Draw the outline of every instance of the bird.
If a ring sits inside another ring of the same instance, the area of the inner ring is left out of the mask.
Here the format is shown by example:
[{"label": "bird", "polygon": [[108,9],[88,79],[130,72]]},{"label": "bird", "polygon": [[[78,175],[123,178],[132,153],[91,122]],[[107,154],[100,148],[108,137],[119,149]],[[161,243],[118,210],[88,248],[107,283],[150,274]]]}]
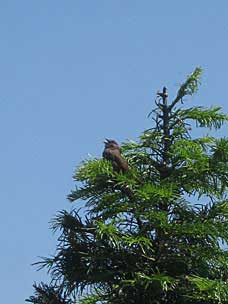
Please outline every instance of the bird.
[{"label": "bird", "polygon": [[[106,138],[106,141],[104,142],[105,146],[104,150],[102,154],[103,158],[111,162],[113,167],[113,170],[118,173],[125,173],[130,170],[129,169],[128,161],[122,157],[120,147],[118,143],[115,140]],[[131,189],[130,189],[128,185],[123,185],[120,187],[118,186],[123,194],[127,195],[129,199],[133,199],[133,193]]]},{"label": "bird", "polygon": [[106,141],[104,142],[105,146],[104,150],[102,155],[104,159],[105,159],[112,162],[113,170],[119,173],[124,173],[128,171],[129,169],[128,163],[127,160],[122,157],[120,147],[118,143],[115,140],[106,138]]}]

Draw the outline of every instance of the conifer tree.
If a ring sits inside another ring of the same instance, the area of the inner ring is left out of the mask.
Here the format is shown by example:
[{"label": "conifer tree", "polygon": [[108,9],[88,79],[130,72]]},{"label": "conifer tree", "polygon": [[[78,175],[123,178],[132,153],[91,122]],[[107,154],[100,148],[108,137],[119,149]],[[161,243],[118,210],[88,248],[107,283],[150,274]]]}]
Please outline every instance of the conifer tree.
[{"label": "conifer tree", "polygon": [[[197,67],[180,87],[174,100],[169,102],[166,88],[156,94],[155,107],[148,116],[153,123],[151,128],[143,132],[138,141],[129,141],[121,145],[122,152],[129,165],[128,172],[114,172],[111,162],[103,158],[88,159],[79,165],[74,175],[76,187],[67,197],[76,207],[70,212],[64,210],[59,212],[52,221],[52,229],[59,233],[56,255],[42,260],[39,265],[48,269],[52,282],[48,285],[42,284],[34,286],[36,292],[27,301],[36,304],[93,304],[97,303],[118,304],[124,303],[167,304],[228,304],[228,254],[226,250],[228,239],[228,201],[227,197],[228,177],[228,138],[218,138],[212,136],[194,137],[190,134],[193,126],[218,130],[228,118],[219,107],[204,108],[200,107],[186,107],[185,102],[186,97],[193,95],[198,89],[202,69]],[[84,200],[84,216],[77,208],[77,200]]]}]

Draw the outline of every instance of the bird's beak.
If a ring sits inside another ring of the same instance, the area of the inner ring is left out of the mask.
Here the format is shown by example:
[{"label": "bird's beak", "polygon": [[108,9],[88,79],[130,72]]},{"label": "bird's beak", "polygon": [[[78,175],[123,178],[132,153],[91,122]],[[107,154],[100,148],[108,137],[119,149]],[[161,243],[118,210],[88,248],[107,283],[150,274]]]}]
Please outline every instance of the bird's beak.
[{"label": "bird's beak", "polygon": [[110,141],[110,140],[106,138],[104,142],[104,144],[108,144]]}]

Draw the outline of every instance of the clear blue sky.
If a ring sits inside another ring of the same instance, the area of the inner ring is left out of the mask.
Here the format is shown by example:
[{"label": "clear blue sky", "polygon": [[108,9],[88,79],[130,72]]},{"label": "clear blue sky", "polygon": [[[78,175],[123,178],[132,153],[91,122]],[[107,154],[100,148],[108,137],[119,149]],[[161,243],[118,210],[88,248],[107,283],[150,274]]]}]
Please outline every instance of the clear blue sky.
[{"label": "clear blue sky", "polygon": [[[45,0],[9,0],[0,2],[0,36],[1,40],[0,57],[0,106],[1,160],[0,180],[1,222],[1,256],[0,260],[1,278],[1,303],[24,303],[24,299],[32,294],[32,283],[46,278],[45,272],[37,272],[30,264],[38,260],[38,256],[47,256],[53,253],[55,246],[55,240],[49,228],[48,222],[58,210],[71,208],[66,196],[74,186],[71,177],[77,164],[90,154],[97,157],[102,153],[104,137],[110,137],[122,141],[129,138],[136,139],[142,130],[150,126],[150,121],[145,118],[152,107],[156,91],[166,84],[172,97],[180,82],[199,64],[204,70],[202,85],[198,94],[189,104],[207,105],[221,105],[228,114],[228,4],[227,0],[213,1],[174,1],[95,0],[91,1],[73,0],[61,1]],[[225,127],[221,134],[226,135]]]}]

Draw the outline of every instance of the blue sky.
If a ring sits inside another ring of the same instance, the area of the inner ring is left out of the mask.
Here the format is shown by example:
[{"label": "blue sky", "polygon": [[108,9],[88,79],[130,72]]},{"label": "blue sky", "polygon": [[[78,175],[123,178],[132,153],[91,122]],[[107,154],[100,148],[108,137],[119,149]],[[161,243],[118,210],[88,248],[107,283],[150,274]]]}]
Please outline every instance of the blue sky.
[{"label": "blue sky", "polygon": [[[89,154],[99,158],[103,149],[103,141],[105,137],[114,138],[120,142],[129,138],[136,139],[142,130],[149,127],[151,123],[146,117],[153,106],[153,102],[156,91],[166,85],[172,98],[181,81],[197,66],[202,66],[204,70],[202,85],[197,95],[188,101],[189,105],[220,105],[228,113],[227,95],[228,77],[228,2],[224,0],[217,1],[168,1],[102,0],[87,1],[77,0],[53,1],[53,0],[0,1],[0,36],[1,40],[0,57],[0,123],[1,145],[0,195],[1,207],[0,235],[1,249],[0,267],[1,271],[1,303],[23,303],[24,299],[32,294],[32,285],[34,281],[46,280],[45,271],[37,272],[30,264],[39,260],[38,256],[48,256],[54,252],[56,240],[49,228],[49,222],[58,210],[71,208],[66,196],[74,186],[72,176],[74,169]],[[226,135],[225,127],[219,135]]]}]

